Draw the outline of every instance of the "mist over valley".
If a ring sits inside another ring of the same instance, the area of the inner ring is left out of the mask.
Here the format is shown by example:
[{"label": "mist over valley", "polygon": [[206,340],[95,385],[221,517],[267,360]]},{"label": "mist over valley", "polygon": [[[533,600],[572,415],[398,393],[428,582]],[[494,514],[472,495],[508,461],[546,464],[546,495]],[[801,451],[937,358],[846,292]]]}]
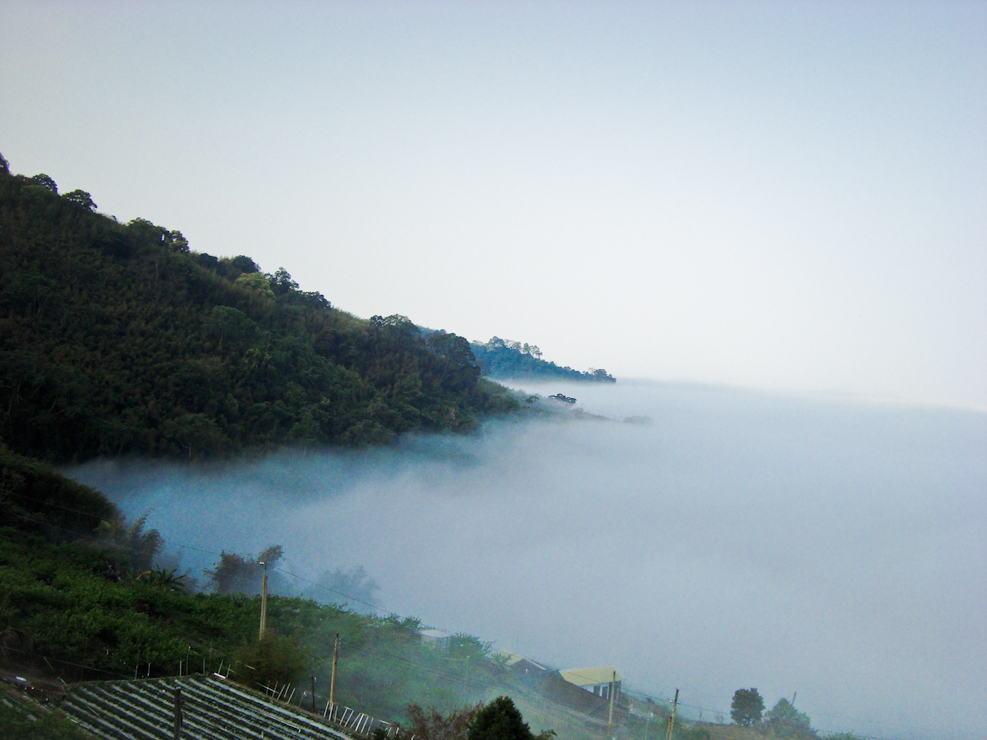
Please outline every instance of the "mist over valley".
[{"label": "mist over valley", "polygon": [[378,740],[981,740],[987,727],[987,115],[987,3],[568,2],[564,3],[61,3],[9,0],[0,7],[0,670],[0,736],[50,740],[254,737]]},{"label": "mist over valley", "polygon": [[[463,631],[557,668],[614,663],[627,677],[628,687],[667,699],[680,687],[687,716],[729,717],[730,697],[737,686],[757,686],[769,705],[797,690],[799,707],[813,718],[813,727],[887,737],[972,737],[987,721],[980,690],[987,680],[987,641],[978,625],[987,606],[985,536],[987,419],[982,412],[826,398],[786,396],[718,387],[622,381],[616,384],[559,383],[515,385],[526,392],[576,397],[579,404],[557,418],[487,422],[475,436],[431,435],[404,438],[393,448],[340,452],[284,452],[234,463],[190,466],[137,460],[97,461],[69,470],[71,477],[105,491],[131,518],[150,510],[149,522],[193,572],[214,566],[219,550],[255,553],[276,542],[286,550],[282,569],[314,581],[324,570],[362,568],[379,584],[384,609],[453,632]],[[299,593],[311,584],[288,576]]]}]

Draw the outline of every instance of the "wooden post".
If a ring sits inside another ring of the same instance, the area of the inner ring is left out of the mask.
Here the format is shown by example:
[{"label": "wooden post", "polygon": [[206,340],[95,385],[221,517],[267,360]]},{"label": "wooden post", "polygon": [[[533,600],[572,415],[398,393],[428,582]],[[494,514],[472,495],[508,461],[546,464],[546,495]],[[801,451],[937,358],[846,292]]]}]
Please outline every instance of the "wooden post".
[{"label": "wooden post", "polygon": [[183,700],[181,688],[176,688],[174,692],[174,727],[173,740],[181,740],[182,733],[183,709]]},{"label": "wooden post", "polygon": [[675,694],[672,713],[669,719],[669,724],[667,736],[667,740],[672,740],[675,719],[677,707],[677,703],[679,694],[679,689],[676,689]]},{"label": "wooden post", "polygon": [[262,594],[259,633],[259,639],[264,637],[266,629],[267,592],[268,588],[267,562],[266,561],[262,563],[263,567]]},{"label": "wooden post", "polygon": [[334,651],[332,664],[330,690],[330,696],[329,700],[331,704],[335,705],[335,697],[336,675],[338,659],[339,633],[336,633],[335,638]]},{"label": "wooden post", "polygon": [[613,709],[615,697],[616,671],[614,671],[610,685],[609,696],[609,709],[608,720],[607,735],[608,739],[613,738],[612,729]]}]

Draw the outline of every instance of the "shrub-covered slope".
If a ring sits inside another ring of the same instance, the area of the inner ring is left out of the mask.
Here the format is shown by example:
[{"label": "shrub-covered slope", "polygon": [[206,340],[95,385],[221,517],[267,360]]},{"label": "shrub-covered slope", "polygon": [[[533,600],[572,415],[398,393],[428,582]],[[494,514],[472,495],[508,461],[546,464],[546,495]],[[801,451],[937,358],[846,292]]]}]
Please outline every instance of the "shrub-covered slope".
[{"label": "shrub-covered slope", "polygon": [[224,259],[192,252],[182,235],[138,218],[125,226],[96,212],[89,194],[77,191],[60,196],[51,178],[14,176],[0,157],[0,436],[17,452],[60,462],[127,453],[192,458],[224,455],[289,443],[357,445],[387,442],[400,432],[470,429],[482,414],[515,409],[516,403],[497,386],[480,378],[480,371],[466,339],[442,332],[426,334],[401,315],[362,321],[332,307],[321,294],[302,292],[284,269],[267,276],[246,256]]},{"label": "shrub-covered slope", "polygon": [[616,382],[615,378],[602,369],[595,369],[584,372],[541,359],[541,352],[538,347],[524,343],[493,337],[487,343],[471,342],[471,348],[485,376],[531,380],[551,380]]}]

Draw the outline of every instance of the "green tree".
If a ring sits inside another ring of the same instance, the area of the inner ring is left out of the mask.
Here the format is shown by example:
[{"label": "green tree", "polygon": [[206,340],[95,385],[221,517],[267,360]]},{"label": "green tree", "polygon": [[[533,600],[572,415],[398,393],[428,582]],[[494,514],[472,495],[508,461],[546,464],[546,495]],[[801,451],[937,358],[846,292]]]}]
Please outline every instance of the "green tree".
[{"label": "green tree", "polygon": [[809,716],[797,710],[791,702],[785,698],[781,698],[771,710],[765,716],[764,725],[774,736],[790,738],[807,738],[815,736],[815,732],[811,729]]},{"label": "green tree", "polygon": [[97,205],[93,202],[89,193],[80,189],[76,189],[61,196],[64,200],[91,211],[95,211]]},{"label": "green tree", "polygon": [[748,727],[754,726],[760,723],[764,707],[764,701],[755,687],[750,689],[738,689],[735,693],[731,705],[731,717],[737,725]]},{"label": "green tree", "polygon": [[147,511],[128,527],[123,517],[118,517],[111,521],[105,521],[100,524],[99,529],[101,543],[125,561],[132,572],[139,573],[151,570],[154,561],[165,541],[157,529],[143,530],[151,511]]},{"label": "green tree", "polygon": [[467,735],[468,740],[533,740],[537,739],[547,740],[555,735],[554,731],[541,732],[537,737],[531,731],[528,724],[524,722],[521,713],[516,707],[511,698],[505,696],[501,696],[484,706],[478,711],[469,728]]},{"label": "green tree", "polygon": [[220,560],[213,570],[204,571],[209,577],[209,583],[216,594],[242,593],[254,595],[261,593],[263,573],[263,563],[267,563],[269,570],[269,591],[276,591],[276,584],[272,583],[276,578],[276,574],[272,572],[277,563],[283,558],[283,548],[279,545],[271,545],[259,553],[256,559],[248,555],[246,558],[234,552],[220,552]]},{"label": "green tree", "polygon": [[51,177],[43,173],[40,173],[30,178],[32,182],[55,194],[58,192],[56,183]]},{"label": "green tree", "polygon": [[274,299],[274,293],[271,287],[270,282],[264,274],[256,272],[242,274],[236,281],[235,285],[265,298]]},{"label": "green tree", "polygon": [[410,704],[406,709],[410,724],[408,731],[410,735],[421,740],[466,740],[470,726],[483,705],[481,703],[476,705],[452,711],[443,716],[436,707],[423,708],[416,704]]},{"label": "green tree", "polygon": [[267,633],[255,642],[244,646],[234,654],[234,664],[238,678],[250,685],[273,687],[276,683],[283,684],[297,680],[304,675],[310,662],[310,656],[298,643],[294,637],[286,638]]}]

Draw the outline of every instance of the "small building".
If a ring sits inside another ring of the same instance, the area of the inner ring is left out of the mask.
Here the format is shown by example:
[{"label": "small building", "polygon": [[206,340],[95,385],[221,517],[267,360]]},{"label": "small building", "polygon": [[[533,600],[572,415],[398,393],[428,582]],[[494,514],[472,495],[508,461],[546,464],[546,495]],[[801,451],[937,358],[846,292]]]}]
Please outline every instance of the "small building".
[{"label": "small building", "polygon": [[425,630],[420,630],[419,633],[423,644],[439,650],[449,650],[452,634],[436,629],[427,629]]},{"label": "small building", "polygon": [[621,694],[621,684],[625,677],[611,665],[579,668],[560,670],[560,674],[565,681],[595,695],[606,699],[610,699],[610,688],[612,682],[614,687],[614,700],[619,701]]}]

